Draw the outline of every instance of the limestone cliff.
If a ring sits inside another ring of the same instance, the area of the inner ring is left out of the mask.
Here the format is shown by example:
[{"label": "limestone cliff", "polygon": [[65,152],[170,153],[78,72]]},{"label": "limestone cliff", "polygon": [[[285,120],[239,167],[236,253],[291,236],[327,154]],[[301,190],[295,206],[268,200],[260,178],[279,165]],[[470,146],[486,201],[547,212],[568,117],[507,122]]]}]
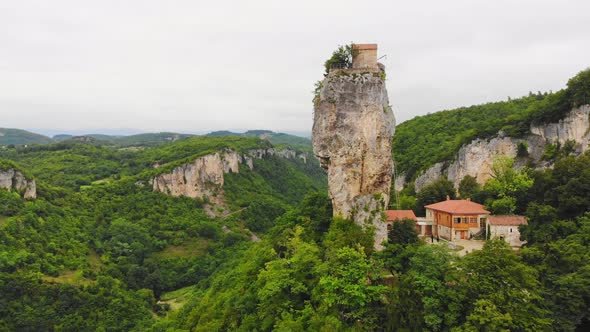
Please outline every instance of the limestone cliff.
[{"label": "limestone cliff", "polygon": [[164,173],[160,174],[151,180],[153,188],[153,191],[160,192],[174,196],[184,196],[206,200],[209,204],[205,211],[212,216],[216,215],[218,209],[212,209],[211,207],[224,207],[223,187],[224,183],[224,174],[230,173],[239,173],[239,165],[244,164],[252,170],[254,166],[253,160],[265,158],[267,156],[277,156],[288,159],[301,158],[305,163],[307,156],[303,153],[299,154],[290,149],[277,150],[273,148],[261,149],[251,150],[244,154],[240,154],[232,150],[226,150],[206,155],[196,158],[193,162],[182,165],[175,168],[169,173]]},{"label": "limestone cliff", "polygon": [[531,133],[538,136],[542,139],[548,142],[558,142],[563,145],[568,140],[576,142],[576,149],[577,153],[582,153],[588,150],[588,147],[590,139],[590,105],[584,105],[574,109],[563,119],[556,123],[551,123],[546,125],[536,126],[531,126]]},{"label": "limestone cliff", "polygon": [[526,143],[527,148],[527,158],[517,160],[516,167],[520,167],[531,161],[540,168],[552,167],[550,162],[541,159],[547,145],[559,143],[563,146],[568,141],[576,142],[574,148],[576,154],[584,153],[589,149],[590,135],[590,105],[585,105],[573,109],[559,122],[540,125],[531,125],[530,134],[523,138],[506,137],[501,131],[497,136],[487,140],[477,139],[460,148],[454,160],[448,164],[441,162],[432,166],[418,176],[415,181],[415,188],[418,192],[427,185],[444,176],[454,183],[456,189],[464,177],[468,175],[475,177],[480,184],[484,184],[491,176],[491,164],[496,156],[505,156],[516,158],[519,143]]},{"label": "limestone cliff", "polygon": [[25,199],[35,199],[37,195],[36,190],[36,185],[35,180],[27,179],[23,173],[19,171],[12,168],[7,169],[0,169],[0,188],[21,193]]},{"label": "limestone cliff", "polygon": [[385,84],[383,66],[379,68],[349,69],[332,70],[323,80],[321,90],[315,101],[312,140],[315,155],[319,158],[322,167],[327,170],[329,191],[333,206],[334,215],[350,218],[362,226],[373,225],[376,232],[375,243],[377,248],[387,235],[386,226],[382,218],[383,212],[389,201],[389,195],[393,165],[392,161],[391,144],[395,121],[389,102]]}]

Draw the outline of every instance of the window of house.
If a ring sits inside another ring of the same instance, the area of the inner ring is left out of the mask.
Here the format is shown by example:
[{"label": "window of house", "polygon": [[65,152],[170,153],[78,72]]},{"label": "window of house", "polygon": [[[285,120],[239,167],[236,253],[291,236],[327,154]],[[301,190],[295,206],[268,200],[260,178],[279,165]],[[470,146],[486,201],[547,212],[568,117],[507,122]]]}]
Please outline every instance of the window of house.
[{"label": "window of house", "polygon": [[510,228],[510,233],[512,233],[512,228]]},{"label": "window of house", "polygon": [[388,223],[387,226],[387,230],[390,231],[391,231],[392,227],[392,225]]},{"label": "window of house", "polygon": [[460,223],[460,219],[462,218],[456,217],[455,217],[453,221],[455,223]]}]

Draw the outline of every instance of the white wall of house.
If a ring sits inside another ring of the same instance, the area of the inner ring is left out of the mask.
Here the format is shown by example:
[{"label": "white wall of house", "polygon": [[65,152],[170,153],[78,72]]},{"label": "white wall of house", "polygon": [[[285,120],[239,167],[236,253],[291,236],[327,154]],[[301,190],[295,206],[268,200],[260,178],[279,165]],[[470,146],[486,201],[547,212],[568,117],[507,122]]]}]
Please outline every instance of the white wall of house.
[{"label": "white wall of house", "polygon": [[451,241],[454,239],[451,229],[451,228],[439,225],[437,225],[438,229],[438,233],[440,238],[443,238],[448,240]]},{"label": "white wall of house", "polygon": [[492,225],[488,223],[490,232],[490,239],[499,239],[503,238],[509,245],[515,247],[519,247],[522,245],[522,241],[520,239],[520,235],[519,231],[518,226],[514,225]]}]

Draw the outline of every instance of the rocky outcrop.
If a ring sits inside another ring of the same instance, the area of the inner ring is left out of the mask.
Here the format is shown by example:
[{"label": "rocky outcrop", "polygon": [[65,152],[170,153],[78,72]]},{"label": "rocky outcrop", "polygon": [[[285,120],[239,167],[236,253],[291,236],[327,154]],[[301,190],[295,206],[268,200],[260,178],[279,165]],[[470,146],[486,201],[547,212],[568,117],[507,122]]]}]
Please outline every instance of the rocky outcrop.
[{"label": "rocky outcrop", "polygon": [[[287,159],[292,159],[299,158],[303,154],[298,154],[293,150],[289,149],[277,150],[273,148],[263,149],[251,150],[242,155],[232,150],[226,150],[196,158],[193,162],[182,165],[175,168],[170,173],[162,173],[151,180],[154,191],[163,193],[174,196],[183,196],[205,200],[210,204],[216,206],[224,206],[223,190],[224,180],[224,174],[231,173],[239,173],[240,169],[240,164],[245,164],[250,170],[254,169],[254,159],[260,159],[270,156],[276,156]],[[207,209],[213,217],[216,209]]]},{"label": "rocky outcrop", "polygon": [[461,180],[467,175],[474,176],[478,183],[482,184],[491,178],[491,170],[492,164],[496,156],[505,156],[513,158],[517,156],[517,146],[518,140],[514,140],[509,137],[496,137],[488,141],[484,140],[476,140],[467,145],[462,147],[458,152],[456,160],[450,165],[446,171],[447,178],[454,183],[457,188]]},{"label": "rocky outcrop", "polygon": [[416,191],[420,191],[423,187],[435,181],[440,178],[444,168],[444,163],[439,162],[429,168],[425,171],[420,174],[416,179],[414,183]]},{"label": "rocky outcrop", "polygon": [[26,178],[23,173],[17,170],[13,169],[0,169],[0,188],[21,193],[25,199],[34,199],[37,197],[35,180]]},{"label": "rocky outcrop", "polygon": [[321,91],[315,102],[312,141],[315,154],[323,168],[327,170],[328,176],[329,194],[332,200],[334,215],[350,218],[359,224],[365,226],[370,225],[374,227],[376,234],[375,241],[377,249],[387,235],[386,226],[383,220],[383,212],[389,201],[393,165],[392,164],[391,144],[395,121],[389,102],[382,69],[341,69],[331,71],[322,83]]},{"label": "rocky outcrop", "polygon": [[215,204],[222,204],[222,189],[224,181],[223,173],[239,172],[239,164],[243,158],[231,150],[226,152],[211,154],[197,158],[194,162],[177,167],[170,173],[161,174],[154,178],[153,183],[153,190],[157,192],[162,192],[174,196],[184,196],[201,199],[206,199]]},{"label": "rocky outcrop", "polygon": [[576,153],[582,153],[588,150],[590,138],[590,105],[584,105],[577,108],[573,109],[566,117],[558,122],[539,126],[531,126],[531,133],[538,136],[546,142],[565,144],[568,140],[576,142]]},{"label": "rocky outcrop", "polygon": [[[396,174],[393,180],[394,182],[394,190],[399,191],[401,191],[404,187],[406,183],[405,178],[406,178],[406,174],[407,173],[403,172],[399,174]],[[394,171],[395,169],[395,164],[394,166]]]},{"label": "rocky outcrop", "polygon": [[569,112],[566,117],[558,122],[541,125],[531,125],[530,130],[531,134],[523,138],[514,138],[506,136],[501,132],[494,138],[487,140],[477,139],[468,144],[461,147],[453,161],[446,165],[441,162],[432,166],[418,176],[415,181],[415,190],[419,191],[429,184],[442,177],[448,178],[458,188],[460,182],[467,175],[475,177],[481,185],[491,178],[491,165],[497,156],[517,157],[518,145],[522,143],[527,147],[527,158],[522,158],[515,163],[515,167],[521,167],[530,161],[542,168],[552,167],[550,162],[542,160],[543,153],[548,144],[559,144],[563,146],[567,141],[575,142],[574,148],[576,154],[584,153],[589,149],[590,135],[590,105],[584,105]]}]

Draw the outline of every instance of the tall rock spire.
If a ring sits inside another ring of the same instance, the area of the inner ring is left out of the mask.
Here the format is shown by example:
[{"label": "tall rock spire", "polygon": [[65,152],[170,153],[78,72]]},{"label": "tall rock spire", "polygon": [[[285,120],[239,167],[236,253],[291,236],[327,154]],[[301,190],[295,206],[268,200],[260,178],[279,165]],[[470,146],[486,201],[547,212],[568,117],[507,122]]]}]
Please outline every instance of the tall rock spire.
[{"label": "tall rock spire", "polygon": [[375,232],[375,247],[379,250],[387,235],[384,212],[388,205],[392,176],[392,137],[395,125],[394,115],[390,106],[384,80],[385,76],[384,67],[376,62],[377,44],[353,45],[353,55],[352,68],[331,69],[323,81],[319,93],[314,102],[314,121],[312,135],[314,153],[319,159],[323,168],[327,170],[328,176],[329,193],[332,200],[334,215],[350,219],[364,227],[373,227]]}]

